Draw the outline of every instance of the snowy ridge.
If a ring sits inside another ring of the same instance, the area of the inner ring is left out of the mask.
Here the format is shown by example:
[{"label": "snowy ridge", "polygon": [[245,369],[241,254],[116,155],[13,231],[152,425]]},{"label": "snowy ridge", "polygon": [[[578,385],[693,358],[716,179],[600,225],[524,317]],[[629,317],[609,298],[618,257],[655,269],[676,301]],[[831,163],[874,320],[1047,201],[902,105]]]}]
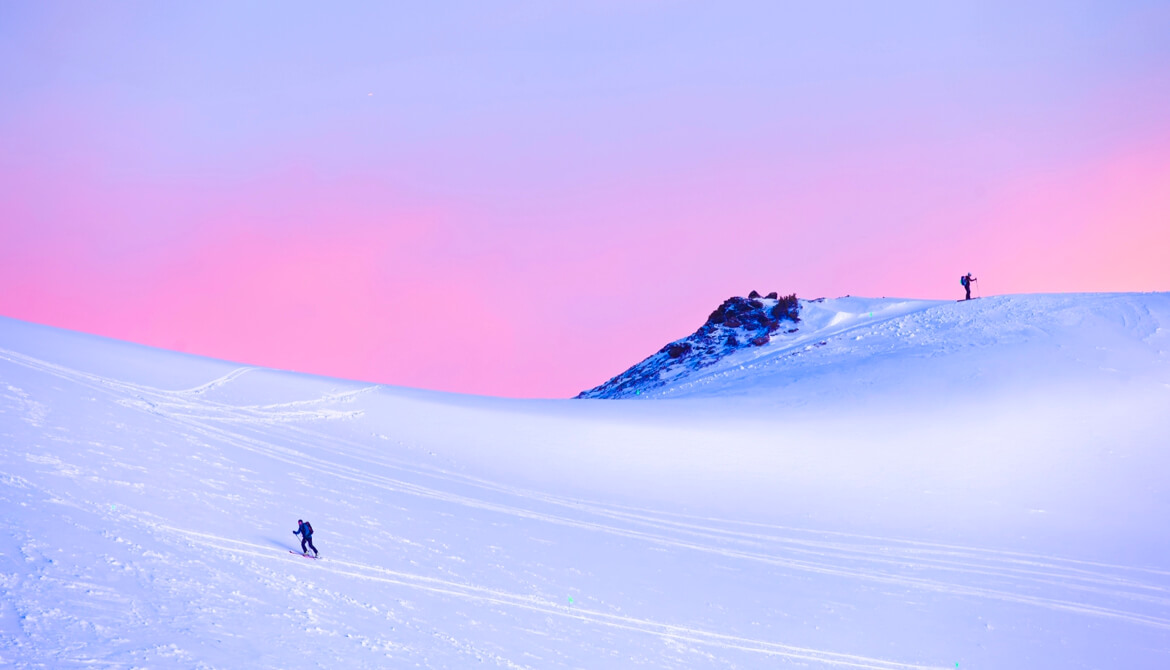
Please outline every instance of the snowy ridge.
[{"label": "snowy ridge", "polygon": [[[844,369],[852,376],[871,368],[880,369],[884,382],[898,385],[899,377],[909,383],[952,384],[961,377],[983,391],[999,377],[1031,377],[1039,385],[1046,377],[1031,374],[1031,366],[1019,364],[1026,348],[1045,358],[1053,357],[1053,350],[1064,350],[1067,356],[1103,357],[1113,343],[1131,359],[1133,346],[1165,341],[1166,336],[1147,305],[1134,305],[1132,296],[1113,294],[1070,294],[1043,296],[996,296],[968,302],[860,298],[850,297],[801,301],[799,330],[756,347],[729,351],[717,360],[679,374],[663,374],[665,380],[635,394],[643,398],[680,397],[776,396],[803,384],[802,392],[817,390],[821,384],[809,384],[810,377],[834,374]],[[1140,374],[1144,361],[1126,360],[1122,365]],[[1151,304],[1163,304],[1166,294],[1147,294]],[[1155,360],[1164,360],[1164,351],[1147,351]],[[1060,376],[1068,366],[1063,364],[1050,372]],[[1108,342],[1095,342],[1095,337],[1108,337]]]},{"label": "snowy ridge", "polygon": [[[1170,546],[1161,530],[1169,519],[1170,295],[1003,296],[968,304],[851,298],[802,302],[798,334],[738,350],[648,394],[671,402],[513,401],[439,394],[243,367],[0,319],[0,659],[5,667],[262,667],[734,668],[784,666],[875,669],[1160,667],[1170,649]],[[292,556],[296,518],[311,520],[321,561]]]}]

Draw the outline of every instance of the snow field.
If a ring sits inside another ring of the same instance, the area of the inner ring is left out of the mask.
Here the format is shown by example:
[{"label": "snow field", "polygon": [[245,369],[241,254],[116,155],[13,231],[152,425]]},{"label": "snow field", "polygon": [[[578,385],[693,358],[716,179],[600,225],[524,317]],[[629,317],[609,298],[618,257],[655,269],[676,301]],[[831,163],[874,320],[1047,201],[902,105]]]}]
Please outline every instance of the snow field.
[{"label": "snow field", "polygon": [[[1167,437],[1170,433],[1170,299],[1154,294],[991,297],[972,304],[847,299],[814,303],[805,342],[758,349],[664,388],[658,401],[513,401],[423,392],[247,368],[0,319],[0,663],[16,667],[168,667],[839,668],[1164,668],[1170,648],[1170,566],[1167,562]],[[320,562],[291,555],[297,517],[313,521]]]}]

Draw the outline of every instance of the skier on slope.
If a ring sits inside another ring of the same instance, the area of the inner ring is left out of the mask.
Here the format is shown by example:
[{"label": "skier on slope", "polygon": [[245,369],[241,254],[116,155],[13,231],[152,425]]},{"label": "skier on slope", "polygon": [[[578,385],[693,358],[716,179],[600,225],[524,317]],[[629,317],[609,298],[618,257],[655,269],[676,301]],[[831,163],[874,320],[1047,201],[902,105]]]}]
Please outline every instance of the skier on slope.
[{"label": "skier on slope", "polygon": [[318,552],[312,542],[312,538],[313,530],[311,524],[302,520],[298,520],[298,529],[292,534],[302,536],[301,543],[302,553],[307,554],[306,543],[313,551],[316,557]]},{"label": "skier on slope", "polygon": [[963,276],[962,276],[960,281],[966,292],[965,300],[971,300],[971,283],[977,281],[970,272]]}]

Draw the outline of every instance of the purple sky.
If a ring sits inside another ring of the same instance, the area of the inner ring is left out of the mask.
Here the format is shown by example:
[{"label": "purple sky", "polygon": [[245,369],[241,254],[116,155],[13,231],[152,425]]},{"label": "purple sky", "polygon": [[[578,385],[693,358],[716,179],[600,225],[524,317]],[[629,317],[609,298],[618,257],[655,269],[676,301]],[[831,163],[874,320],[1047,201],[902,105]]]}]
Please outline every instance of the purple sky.
[{"label": "purple sky", "polygon": [[386,3],[342,11],[316,3],[3,3],[0,10],[0,314],[230,360],[384,383],[505,396],[567,396],[604,381],[673,339],[690,334],[722,299],[754,289],[810,296],[961,297],[958,275],[972,270],[990,292],[1170,290],[1170,3],[779,3],[594,2]]}]

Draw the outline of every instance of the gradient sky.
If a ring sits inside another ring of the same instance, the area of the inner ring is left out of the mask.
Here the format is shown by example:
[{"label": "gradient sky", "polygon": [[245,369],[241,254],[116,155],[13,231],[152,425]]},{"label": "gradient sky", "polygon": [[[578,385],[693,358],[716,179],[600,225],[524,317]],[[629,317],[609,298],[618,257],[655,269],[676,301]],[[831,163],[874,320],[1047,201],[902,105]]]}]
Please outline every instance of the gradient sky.
[{"label": "gradient sky", "polygon": [[565,397],[597,384],[699,326],[722,299],[754,290],[821,296],[961,297],[958,275],[974,271],[983,293],[1170,290],[1170,2],[988,2],[592,2],[380,2],[342,10],[320,3],[4,2],[0,16],[0,315],[246,363],[414,387],[517,397]]}]

